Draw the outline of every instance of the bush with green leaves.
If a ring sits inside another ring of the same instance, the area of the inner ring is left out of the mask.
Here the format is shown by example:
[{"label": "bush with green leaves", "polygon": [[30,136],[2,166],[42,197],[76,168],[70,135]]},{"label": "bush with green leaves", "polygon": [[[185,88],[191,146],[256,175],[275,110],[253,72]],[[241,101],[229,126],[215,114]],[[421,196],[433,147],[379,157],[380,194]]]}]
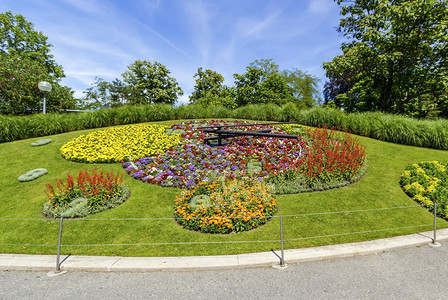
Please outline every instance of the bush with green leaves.
[{"label": "bush with green leaves", "polygon": [[448,161],[429,161],[408,165],[405,169],[400,178],[400,184],[405,193],[415,201],[432,212],[434,212],[434,202],[437,202],[437,215],[442,218],[448,219]]}]

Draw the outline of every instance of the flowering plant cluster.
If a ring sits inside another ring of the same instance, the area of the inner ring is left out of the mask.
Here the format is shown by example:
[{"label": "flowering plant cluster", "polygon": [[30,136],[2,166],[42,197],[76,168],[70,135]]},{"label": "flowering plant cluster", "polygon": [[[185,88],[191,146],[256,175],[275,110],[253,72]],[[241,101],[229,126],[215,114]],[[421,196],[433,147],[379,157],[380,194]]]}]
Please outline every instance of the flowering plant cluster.
[{"label": "flowering plant cluster", "polygon": [[324,183],[328,183],[342,181],[350,181],[362,168],[365,164],[366,160],[365,148],[359,144],[358,140],[347,133],[340,133],[333,130],[328,130],[325,128],[319,128],[314,130],[308,129],[307,135],[310,139],[308,151],[301,170],[311,185],[317,182]]},{"label": "flowering plant cluster", "polygon": [[176,205],[174,215],[179,224],[188,229],[199,231],[205,233],[226,233],[246,231],[257,227],[262,224],[266,223],[275,213],[276,207],[276,201],[269,192],[267,186],[256,180],[218,179],[212,182],[201,182],[192,189],[189,190],[185,189],[176,197],[175,202]]},{"label": "flowering plant cluster", "polygon": [[44,192],[48,200],[44,205],[43,213],[47,216],[52,217],[81,217],[117,206],[126,200],[129,195],[129,189],[122,185],[122,177],[111,172],[107,173],[94,169],[89,172],[81,170],[76,178],[69,174],[66,180],[56,179],[56,185],[46,184],[46,189]]},{"label": "flowering plant cluster", "polygon": [[119,127],[114,127],[80,136],[63,145],[60,150],[62,155],[65,159],[79,162],[96,163],[102,163],[119,162],[129,157],[140,158],[153,155],[160,152],[163,152],[179,142],[180,134],[166,134],[166,130],[169,126],[159,125],[149,125],[139,124],[137,125],[130,125]]},{"label": "flowering plant cluster", "polygon": [[149,183],[182,188],[191,188],[201,182],[210,182],[221,176],[229,178],[253,178],[265,181],[275,188],[276,183],[293,182],[297,177],[304,178],[305,190],[319,184],[330,184],[341,181],[348,182],[356,175],[360,175],[362,168],[366,164],[365,151],[356,139],[347,134],[341,134],[325,128],[321,129],[315,129],[295,124],[279,127],[271,125],[259,125],[239,127],[234,127],[234,130],[252,130],[271,129],[273,133],[299,133],[299,139],[282,139],[267,137],[240,136],[232,138],[229,144],[218,148],[210,147],[204,144],[204,138],[211,135],[202,131],[197,127],[224,125],[228,124],[241,125],[245,122],[214,120],[212,121],[192,121],[172,125],[172,130],[183,130],[182,137],[179,143],[164,153],[160,153],[152,157],[147,157],[133,161],[124,162],[123,166],[128,174],[135,178]]},{"label": "flowering plant cluster", "polygon": [[405,193],[428,210],[432,212],[434,211],[434,202],[437,202],[437,216],[447,219],[448,215],[448,161],[428,161],[410,165],[406,167],[400,178],[400,184]]}]

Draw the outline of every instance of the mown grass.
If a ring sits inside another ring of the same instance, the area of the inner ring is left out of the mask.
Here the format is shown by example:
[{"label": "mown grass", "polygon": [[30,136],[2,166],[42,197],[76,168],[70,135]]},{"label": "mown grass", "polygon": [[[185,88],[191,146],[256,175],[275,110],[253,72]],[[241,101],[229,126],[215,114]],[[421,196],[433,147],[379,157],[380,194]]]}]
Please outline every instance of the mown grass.
[{"label": "mown grass", "polygon": [[[433,215],[419,207],[385,210],[297,216],[292,215],[373,209],[416,205],[399,187],[400,174],[407,164],[423,161],[448,159],[448,151],[393,144],[359,136],[361,143],[366,147],[369,163],[369,170],[363,179],[354,185],[330,191],[278,196],[278,214],[269,223],[251,231],[226,235],[203,234],[183,229],[172,219],[175,197],[179,190],[149,185],[133,179],[126,175],[119,164],[82,164],[63,160],[58,149],[65,143],[75,137],[94,130],[84,130],[44,137],[54,140],[50,144],[38,147],[31,147],[30,143],[41,138],[36,138],[0,144],[0,155],[2,162],[0,181],[0,253],[12,253],[55,254],[59,224],[59,220],[48,220],[41,215],[42,206],[45,201],[43,192],[46,183],[50,183],[56,178],[64,178],[68,172],[74,175],[83,169],[100,168],[106,171],[114,170],[124,174],[124,183],[131,188],[131,198],[118,208],[82,219],[64,221],[62,253],[81,255],[164,256],[213,255],[268,251],[279,248],[280,231],[278,215],[283,215],[284,234],[286,248],[296,248],[368,240],[412,233],[431,229]],[[20,183],[16,177],[34,168],[46,168],[49,173],[32,182]],[[439,228],[448,227],[448,222],[439,219]],[[345,234],[366,231],[370,232],[359,234]],[[157,124],[168,124],[172,122],[160,122]],[[403,228],[394,230],[383,229]]]}]

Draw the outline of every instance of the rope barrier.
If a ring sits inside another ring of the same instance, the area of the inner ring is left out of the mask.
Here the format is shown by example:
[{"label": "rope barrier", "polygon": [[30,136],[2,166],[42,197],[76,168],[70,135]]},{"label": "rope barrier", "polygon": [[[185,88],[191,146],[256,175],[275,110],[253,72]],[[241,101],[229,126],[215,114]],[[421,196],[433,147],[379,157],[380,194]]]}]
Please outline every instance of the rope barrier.
[{"label": "rope barrier", "polygon": [[361,234],[377,232],[389,231],[401,229],[417,228],[418,227],[432,226],[432,224],[422,224],[424,225],[419,225],[403,227],[389,228],[385,229],[381,229],[366,231],[353,232],[349,233],[344,233],[328,235],[317,236],[309,237],[287,239],[284,241],[294,241],[311,239],[322,238],[339,236],[350,235]]},{"label": "rope barrier", "polygon": [[[174,245],[215,244],[230,244],[253,243],[279,243],[281,240],[263,240],[259,241],[234,241],[200,242],[171,242],[137,243],[130,243],[108,244],[64,244],[60,247],[95,247],[118,246],[143,246],[166,245]],[[397,230],[402,229],[419,228],[421,227],[432,226],[432,224],[422,224],[420,225],[401,227],[363,231],[336,234],[307,237],[284,239],[285,242],[323,238],[350,235],[362,234],[378,232]],[[41,247],[57,247],[57,245],[41,244],[0,244],[0,246],[18,246]]]},{"label": "rope barrier", "polygon": [[[396,207],[376,208],[359,210],[343,211],[329,212],[311,213],[307,213],[291,215],[281,215],[284,217],[298,217],[302,216],[325,215],[336,214],[353,213],[362,212],[377,211],[397,209],[401,209],[421,207],[420,205],[413,205],[411,206],[400,206]],[[135,221],[158,220],[190,220],[203,219],[201,218],[174,218],[176,217],[169,218],[165,217],[163,218],[106,218],[94,218],[64,219],[64,221]],[[0,220],[25,220],[48,221],[58,221],[59,219],[32,218],[31,218],[0,218]],[[278,218],[281,216],[259,216],[257,217],[222,217],[227,219],[231,219],[264,218],[268,219],[271,218]]]}]

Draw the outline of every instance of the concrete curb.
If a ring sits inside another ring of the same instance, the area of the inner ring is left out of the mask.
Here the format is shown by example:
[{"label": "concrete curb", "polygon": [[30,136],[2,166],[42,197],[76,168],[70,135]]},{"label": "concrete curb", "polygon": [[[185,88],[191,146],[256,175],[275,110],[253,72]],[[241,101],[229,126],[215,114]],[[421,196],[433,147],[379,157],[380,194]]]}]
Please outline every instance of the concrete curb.
[{"label": "concrete curb", "polygon": [[[210,256],[166,257],[131,257],[109,256],[74,256],[62,257],[61,271],[122,272],[180,271],[228,269],[237,268],[268,267],[276,266],[276,269],[282,269],[286,267],[278,267],[280,262],[279,253],[267,252],[232,255]],[[433,231],[408,235],[362,242],[289,250],[284,251],[285,263],[294,264],[302,262],[340,258],[371,254],[432,244]],[[50,272],[56,270],[56,255],[0,254],[0,270],[41,271]],[[437,241],[443,241],[448,240],[448,229],[437,230]]]}]

